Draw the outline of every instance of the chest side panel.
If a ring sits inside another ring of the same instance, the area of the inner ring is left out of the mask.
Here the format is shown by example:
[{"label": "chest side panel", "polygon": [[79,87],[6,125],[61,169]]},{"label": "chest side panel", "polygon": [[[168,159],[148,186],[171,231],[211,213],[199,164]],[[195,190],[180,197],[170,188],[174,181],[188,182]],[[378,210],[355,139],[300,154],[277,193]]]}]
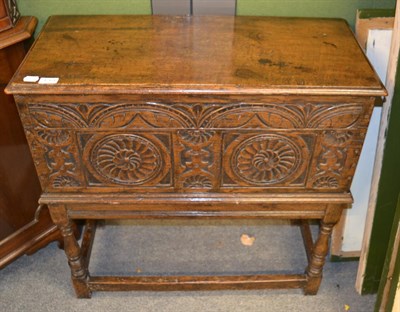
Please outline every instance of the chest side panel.
[{"label": "chest side panel", "polygon": [[374,97],[258,97],[254,96],[208,97],[185,96],[173,97],[123,96],[94,96],[80,97],[22,96],[17,98],[19,109],[43,189],[48,192],[68,191],[75,192],[259,192],[339,192],[348,191],[359,155],[372,109]]}]

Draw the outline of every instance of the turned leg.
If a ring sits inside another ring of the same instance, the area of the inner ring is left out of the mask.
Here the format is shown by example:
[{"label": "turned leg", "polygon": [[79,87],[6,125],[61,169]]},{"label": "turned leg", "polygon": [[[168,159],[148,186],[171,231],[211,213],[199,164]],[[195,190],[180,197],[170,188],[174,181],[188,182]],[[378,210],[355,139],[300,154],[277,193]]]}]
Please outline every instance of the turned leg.
[{"label": "turned leg", "polygon": [[88,286],[88,271],[83,258],[81,249],[74,234],[74,225],[73,221],[69,219],[66,209],[63,205],[50,205],[49,208],[53,221],[58,227],[64,239],[64,249],[71,271],[71,276],[73,285],[78,298],[91,298],[91,292]]},{"label": "turned leg", "polygon": [[329,249],[329,241],[330,237],[334,224],[326,224],[322,221],[318,237],[314,246],[310,261],[306,271],[307,277],[307,284],[304,291],[306,295],[315,295],[318,291],[321,282],[322,276],[323,267],[325,263],[325,259]]},{"label": "turned leg", "polygon": [[307,295],[313,295],[317,294],[322,278],[323,267],[325,263],[325,260],[329,250],[329,243],[333,227],[339,220],[344,205],[328,205],[325,216],[321,221],[318,238],[317,239],[312,250],[312,252],[309,258],[309,262],[308,266],[306,270],[307,279],[307,283],[304,289],[304,293]]}]

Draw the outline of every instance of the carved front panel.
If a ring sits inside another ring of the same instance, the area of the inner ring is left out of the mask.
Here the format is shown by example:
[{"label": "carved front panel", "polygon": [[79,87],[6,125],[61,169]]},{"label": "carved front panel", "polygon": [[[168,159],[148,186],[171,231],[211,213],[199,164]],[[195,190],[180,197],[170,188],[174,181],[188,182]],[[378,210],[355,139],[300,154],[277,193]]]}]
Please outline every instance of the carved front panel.
[{"label": "carved front panel", "polygon": [[149,191],[154,192],[237,192],[300,191],[333,192],[348,190],[355,169],[372,106],[370,101],[368,105],[359,100],[349,103],[319,102],[314,99],[303,104],[299,98],[287,103],[260,101],[246,103],[237,99],[221,98],[217,99],[184,97],[185,102],[153,100],[113,102],[113,101],[65,103],[33,103],[19,104],[20,112],[43,187],[48,191],[93,191],[109,189],[133,192]]}]

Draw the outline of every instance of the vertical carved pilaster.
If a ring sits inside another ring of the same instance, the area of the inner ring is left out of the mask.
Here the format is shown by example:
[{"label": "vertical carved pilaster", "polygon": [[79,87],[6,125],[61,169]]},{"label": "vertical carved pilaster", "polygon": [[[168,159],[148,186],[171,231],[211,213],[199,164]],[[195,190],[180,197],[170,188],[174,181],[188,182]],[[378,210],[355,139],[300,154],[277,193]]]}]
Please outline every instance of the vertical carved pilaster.
[{"label": "vertical carved pilaster", "polygon": [[178,143],[176,150],[176,162],[178,165],[176,168],[176,186],[187,191],[208,191],[217,187],[218,180],[217,180],[219,164],[219,153],[220,137],[215,131],[195,130],[183,130],[177,132],[176,140]]},{"label": "vertical carved pilaster", "polygon": [[91,292],[88,287],[88,269],[85,265],[85,262],[82,257],[81,249],[74,234],[72,221],[68,217],[66,209],[63,205],[49,205],[50,213],[54,223],[57,225],[64,239],[64,250],[66,254],[71,271],[71,277],[76,294],[78,298],[91,298]]}]

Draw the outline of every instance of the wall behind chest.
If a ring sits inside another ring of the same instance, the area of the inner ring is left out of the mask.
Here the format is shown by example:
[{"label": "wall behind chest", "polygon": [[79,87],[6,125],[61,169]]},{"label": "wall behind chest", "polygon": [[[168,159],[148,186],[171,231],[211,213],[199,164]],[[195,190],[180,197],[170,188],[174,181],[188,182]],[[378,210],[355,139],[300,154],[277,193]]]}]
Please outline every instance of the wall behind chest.
[{"label": "wall behind chest", "polygon": [[[244,15],[285,16],[305,16],[334,17],[345,18],[353,27],[357,9],[362,8],[392,8],[396,5],[394,0],[307,0],[237,0],[237,15]],[[18,0],[18,5],[22,15],[31,15],[35,16],[39,19],[38,32],[41,28],[49,15],[81,14],[152,14],[151,0],[97,0],[91,1],[87,0],[81,1],[74,0],[70,1],[66,0]]]},{"label": "wall behind chest", "polygon": [[49,16],[54,15],[66,15],[89,14],[144,14],[142,15],[151,14],[151,0],[85,0],[81,1],[73,0],[18,0],[18,5],[21,15],[31,15],[37,17],[39,21],[36,33],[38,33]]},{"label": "wall behind chest", "polygon": [[393,8],[395,5],[395,0],[296,0],[237,0],[237,15],[253,15],[286,16],[319,17],[334,17],[343,18],[347,20],[351,26],[354,26],[357,9],[366,8]]}]

